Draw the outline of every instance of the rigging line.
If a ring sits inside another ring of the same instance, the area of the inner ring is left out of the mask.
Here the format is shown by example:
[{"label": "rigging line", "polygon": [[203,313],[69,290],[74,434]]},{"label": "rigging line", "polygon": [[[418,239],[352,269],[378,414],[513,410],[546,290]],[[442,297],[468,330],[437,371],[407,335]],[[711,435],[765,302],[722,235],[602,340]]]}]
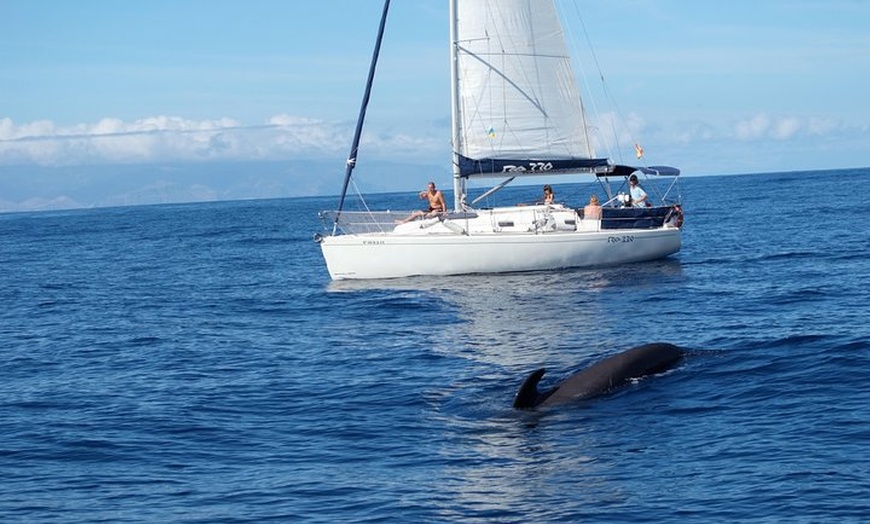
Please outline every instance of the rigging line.
[{"label": "rigging line", "polygon": [[[585,32],[585,26],[577,4],[573,1],[574,13],[574,18],[568,18],[566,11],[561,8],[564,30],[571,35],[569,39],[571,50],[572,60],[579,68],[583,89],[580,99],[585,125],[584,133],[586,133],[588,146],[593,148],[589,133],[590,128],[597,130],[600,138],[604,139],[604,114],[598,105],[598,99],[589,81],[591,75],[587,73],[578,43],[579,38],[574,35],[574,29],[573,19],[578,19]],[[602,140],[600,144],[606,151],[605,156],[612,159],[615,155],[613,151],[618,144],[615,140],[612,147],[609,140]],[[591,114],[599,121],[594,123],[588,120],[584,102],[588,102],[591,107]],[[613,132],[613,126],[609,125],[609,130]],[[585,39],[589,42],[588,33]],[[587,44],[591,48],[591,44]]]},{"label": "rigging line", "polygon": [[[569,61],[579,73],[579,78],[574,78],[577,82],[578,96],[584,135],[586,142],[587,153],[589,157],[601,156],[595,153],[596,146],[593,138],[590,134],[590,130],[597,130],[599,127],[590,121],[590,115],[597,117],[600,113],[597,106],[596,99],[590,86],[584,65],[571,22],[561,3],[555,2],[563,31]],[[605,144],[601,144],[607,150],[606,157],[611,157],[610,150]],[[587,108],[587,103],[591,108],[591,113]],[[577,12],[576,3],[574,6]]]},{"label": "rigging line", "polygon": [[[591,56],[599,78],[601,82],[603,92],[607,102],[615,105],[614,101],[609,92],[603,71],[592,43],[582,15],[579,10],[575,1],[574,5],[577,12],[578,19]],[[613,135],[614,148],[620,162],[622,162],[622,155],[615,124],[612,120],[609,127]],[[622,118],[617,106],[617,115]]]},{"label": "rigging line", "polygon": [[[638,143],[627,124],[627,120],[615,98],[610,91],[602,69],[581,13],[575,1],[573,4],[586,41],[600,80],[605,97],[609,103],[613,106],[616,112],[618,119],[622,124],[626,131],[632,143]],[[620,146],[615,123],[612,123],[610,127],[613,134],[614,143],[620,163],[624,163],[622,150]],[[641,164],[646,165],[645,160]]]},{"label": "rigging line", "polygon": [[352,178],[350,182],[353,186],[354,191],[355,191],[360,202],[364,210],[363,212],[367,214],[369,219],[372,223],[376,224],[378,229],[380,233],[386,233],[385,229],[382,227],[383,225],[378,219],[375,214],[369,206],[356,182],[356,178]]}]

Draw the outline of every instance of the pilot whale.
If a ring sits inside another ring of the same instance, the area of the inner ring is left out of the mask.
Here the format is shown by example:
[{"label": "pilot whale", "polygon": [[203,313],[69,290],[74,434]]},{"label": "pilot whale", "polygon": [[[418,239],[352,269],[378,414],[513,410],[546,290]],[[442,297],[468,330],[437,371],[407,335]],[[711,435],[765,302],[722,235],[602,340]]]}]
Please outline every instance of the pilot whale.
[{"label": "pilot whale", "polygon": [[544,367],[532,372],[525,380],[516,394],[513,404],[513,408],[524,409],[555,404],[578,399],[586,399],[605,394],[626,384],[633,379],[662,372],[676,365],[684,357],[684,351],[677,346],[666,343],[652,343],[630,349],[604,359],[573,375],[547,391],[539,392],[537,386],[545,372]]}]

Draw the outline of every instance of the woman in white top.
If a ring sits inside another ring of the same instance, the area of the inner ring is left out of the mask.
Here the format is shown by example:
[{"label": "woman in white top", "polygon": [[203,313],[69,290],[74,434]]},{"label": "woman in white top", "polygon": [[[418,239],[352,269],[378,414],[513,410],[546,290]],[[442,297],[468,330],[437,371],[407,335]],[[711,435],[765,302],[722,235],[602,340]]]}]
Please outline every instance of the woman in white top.
[{"label": "woman in white top", "polygon": [[551,186],[548,184],[543,186],[543,203],[547,205],[553,204],[555,196]]}]

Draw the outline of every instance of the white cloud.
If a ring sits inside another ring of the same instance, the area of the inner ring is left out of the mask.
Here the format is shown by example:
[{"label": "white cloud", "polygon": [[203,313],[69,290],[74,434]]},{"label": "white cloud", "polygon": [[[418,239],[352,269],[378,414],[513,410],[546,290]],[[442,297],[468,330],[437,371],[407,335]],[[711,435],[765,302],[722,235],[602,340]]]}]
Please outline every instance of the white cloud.
[{"label": "white cloud", "polygon": [[[282,114],[271,117],[262,125],[245,125],[233,119],[193,120],[170,116],[159,116],[128,122],[115,118],[104,118],[95,123],[61,127],[48,120],[17,124],[8,118],[0,119],[0,164],[72,165],[98,163],[136,163],[172,161],[233,160],[272,160],[276,159],[341,157],[347,154],[353,131],[353,123],[338,123]],[[432,140],[402,133],[391,134],[364,133],[363,142],[372,155],[416,155],[434,152],[444,148],[444,140]]]},{"label": "white cloud", "polygon": [[796,135],[801,129],[803,127],[801,121],[795,117],[789,117],[783,118],[775,122],[772,132],[773,137],[780,140],[786,140]]},{"label": "white cloud", "polygon": [[716,128],[707,122],[699,121],[684,122],[679,124],[676,129],[670,132],[664,137],[662,141],[682,147],[695,143],[703,142],[707,142],[718,139],[721,134]]},{"label": "white cloud", "polygon": [[[326,160],[342,162],[348,153],[354,127],[354,122],[333,122],[279,113],[259,124],[251,125],[228,118],[197,120],[162,115],[129,122],[114,118],[104,118],[96,122],[64,126],[45,120],[19,124],[8,118],[0,118],[0,165],[37,165],[48,166],[110,164],[146,164],[175,162],[285,160]],[[650,162],[690,164],[695,156],[708,160],[712,145],[724,159],[720,168],[727,171],[761,169],[765,166],[733,167],[726,164],[736,158],[748,158],[745,149],[750,144],[768,152],[770,147],[786,147],[793,151],[815,151],[825,143],[825,157],[835,154],[843,165],[858,165],[865,161],[855,156],[870,139],[870,127],[850,125],[832,117],[756,114],[735,122],[681,121],[647,123],[645,117],[632,113],[622,120],[610,112],[596,117],[593,135],[597,152],[620,161],[633,161],[635,140],[642,145]],[[412,129],[367,127],[362,138],[361,159],[437,164],[448,158],[450,146],[442,124],[432,122],[431,127],[419,126]],[[854,145],[838,150],[844,139]],[[777,165],[770,169],[781,170],[788,166]]]},{"label": "white cloud", "polygon": [[808,120],[807,125],[807,130],[810,135],[826,135],[836,130],[839,126],[835,120],[830,118],[825,118],[813,117]]},{"label": "white cloud", "polygon": [[742,140],[752,140],[760,138],[767,133],[771,126],[771,121],[768,115],[764,114],[757,114],[749,119],[737,122],[734,127],[734,132],[737,139]]},{"label": "white cloud", "polygon": [[281,126],[308,125],[318,124],[322,121],[313,118],[303,117],[282,114],[280,115],[276,115],[268,119],[268,124],[272,125]]},{"label": "white cloud", "polygon": [[624,119],[614,112],[601,112],[592,121],[594,131],[593,136],[593,144],[598,154],[615,155],[614,151],[625,149],[633,151],[633,145],[642,136],[647,122],[640,116],[635,113],[631,113]]},{"label": "white cloud", "polygon": [[831,118],[787,116],[771,116],[765,113],[760,113],[746,119],[738,121],[733,125],[733,135],[737,140],[746,141],[764,139],[771,139],[779,141],[785,141],[807,136],[823,136],[847,131],[847,126]]}]

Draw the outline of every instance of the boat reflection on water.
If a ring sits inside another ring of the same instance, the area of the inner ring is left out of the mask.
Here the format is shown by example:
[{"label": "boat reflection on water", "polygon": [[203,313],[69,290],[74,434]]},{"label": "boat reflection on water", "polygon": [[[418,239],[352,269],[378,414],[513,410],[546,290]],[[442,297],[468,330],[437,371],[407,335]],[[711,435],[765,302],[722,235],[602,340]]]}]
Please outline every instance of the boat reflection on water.
[{"label": "boat reflection on water", "polygon": [[626,324],[625,312],[619,315],[602,295],[630,288],[641,288],[660,284],[663,280],[681,277],[682,268],[678,259],[670,259],[609,268],[502,274],[489,274],[434,277],[430,276],[376,280],[342,280],[330,282],[326,288],[330,292],[408,291],[430,294],[453,307],[455,318],[441,320],[450,326],[434,322],[445,340],[437,348],[447,344],[443,351],[475,360],[522,369],[545,362],[554,368],[575,366],[578,356],[592,356],[601,352],[601,341],[623,340],[626,334],[613,331]]}]

